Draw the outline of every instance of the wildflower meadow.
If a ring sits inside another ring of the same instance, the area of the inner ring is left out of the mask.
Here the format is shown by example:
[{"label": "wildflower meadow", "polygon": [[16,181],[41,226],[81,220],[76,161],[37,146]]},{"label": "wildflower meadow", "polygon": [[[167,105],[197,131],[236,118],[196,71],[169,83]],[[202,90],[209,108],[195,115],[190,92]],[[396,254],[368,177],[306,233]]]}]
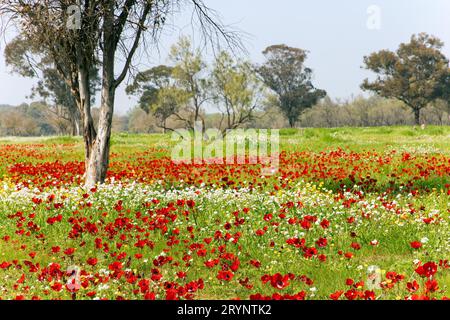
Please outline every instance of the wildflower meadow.
[{"label": "wildflower meadow", "polygon": [[169,134],[138,135],[114,134],[111,143],[111,160],[105,184],[88,188],[83,186],[84,162],[82,141],[78,138],[1,138],[0,144],[0,299],[178,299],[377,300],[449,299],[450,295],[450,131],[447,127],[401,127],[362,129],[280,129],[279,167],[276,173],[264,175],[259,164],[174,163],[170,157],[174,144]]}]

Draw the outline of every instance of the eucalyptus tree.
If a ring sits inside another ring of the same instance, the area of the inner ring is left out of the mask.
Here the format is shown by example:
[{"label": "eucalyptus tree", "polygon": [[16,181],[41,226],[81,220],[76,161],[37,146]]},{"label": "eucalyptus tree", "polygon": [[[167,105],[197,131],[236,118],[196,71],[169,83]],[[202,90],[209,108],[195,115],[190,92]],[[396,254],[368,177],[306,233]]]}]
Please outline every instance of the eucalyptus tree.
[{"label": "eucalyptus tree", "polygon": [[[24,77],[37,78],[38,82],[32,89],[30,98],[40,97],[49,105],[51,112],[61,119],[70,123],[72,135],[80,135],[81,131],[81,115],[77,107],[76,101],[68,85],[55,67],[51,58],[44,52],[40,52],[41,45],[30,40],[18,35],[5,46],[4,55],[6,64],[14,72]],[[98,89],[99,83],[98,69],[92,69],[91,74],[92,84],[90,89],[91,91],[91,104],[95,99],[95,93]]]},{"label": "eucalyptus tree", "polygon": [[[138,50],[151,47],[143,45],[146,41],[158,42],[158,36],[170,17],[181,8],[191,7],[197,18],[205,39],[210,39],[214,43],[214,39],[224,39],[228,45],[239,47],[240,43],[236,33],[226,30],[208,7],[200,0],[79,0],[75,6],[73,0],[0,0],[0,15],[9,19],[3,25],[15,25],[21,36],[37,45],[40,52],[44,52],[51,60],[62,79],[68,84],[82,118],[86,168],[85,184],[89,186],[104,182],[109,164],[110,140],[115,101],[116,90],[128,75]],[[99,118],[97,128],[94,124],[91,109],[91,88],[92,78],[89,71],[98,66],[101,77],[101,96]]]},{"label": "eucalyptus tree", "polygon": [[425,33],[412,36],[409,43],[402,43],[395,52],[388,50],[383,50],[364,57],[365,68],[374,72],[378,75],[374,81],[365,80],[361,86],[363,90],[368,90],[376,93],[383,97],[397,99],[401,101],[411,108],[414,114],[415,123],[419,125],[421,121],[421,110],[425,108],[430,103],[438,99],[448,99],[450,88],[450,76],[449,61],[441,51],[445,44],[439,39]]},{"label": "eucalyptus tree", "polygon": [[307,57],[307,51],[282,44],[283,45],[275,45],[267,47],[263,52],[266,59],[265,63],[258,68],[258,72],[268,87],[277,94],[279,108],[288,120],[290,127],[293,127],[299,118],[303,111],[313,106],[317,101],[326,96],[326,92],[315,87],[312,82],[313,72],[311,68],[305,66],[305,61]]}]

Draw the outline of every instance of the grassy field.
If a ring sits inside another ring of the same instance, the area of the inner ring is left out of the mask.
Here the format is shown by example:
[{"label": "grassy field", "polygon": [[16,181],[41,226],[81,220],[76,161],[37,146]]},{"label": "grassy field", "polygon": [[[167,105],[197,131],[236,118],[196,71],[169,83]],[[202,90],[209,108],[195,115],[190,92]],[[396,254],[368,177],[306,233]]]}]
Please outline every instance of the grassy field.
[{"label": "grassy field", "polygon": [[108,183],[88,191],[80,185],[84,168],[82,139],[69,137],[33,138],[0,138],[0,296],[4,299],[258,299],[439,299],[450,296],[450,225],[450,128],[381,127],[376,128],[304,129],[280,130],[280,168],[275,176],[261,176],[260,165],[195,165],[175,164],[169,159],[174,143],[169,135],[147,135],[115,134],[112,139],[112,152]]}]

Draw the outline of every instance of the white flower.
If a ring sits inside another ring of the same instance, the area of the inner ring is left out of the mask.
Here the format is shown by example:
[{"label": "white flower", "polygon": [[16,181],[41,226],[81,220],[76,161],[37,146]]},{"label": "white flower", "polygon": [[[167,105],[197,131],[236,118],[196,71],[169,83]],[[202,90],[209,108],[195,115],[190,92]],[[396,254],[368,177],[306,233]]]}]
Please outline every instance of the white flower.
[{"label": "white flower", "polygon": [[105,284],[102,284],[98,286],[98,290],[100,291],[109,289],[109,285]]},{"label": "white flower", "polygon": [[421,243],[424,244],[425,244],[430,240],[426,237],[425,237],[421,239]]}]

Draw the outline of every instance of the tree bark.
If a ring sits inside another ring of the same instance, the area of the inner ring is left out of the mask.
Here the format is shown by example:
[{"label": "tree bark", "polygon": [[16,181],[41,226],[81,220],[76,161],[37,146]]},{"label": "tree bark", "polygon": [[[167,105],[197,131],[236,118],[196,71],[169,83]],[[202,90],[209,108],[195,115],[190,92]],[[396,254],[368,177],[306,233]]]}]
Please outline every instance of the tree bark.
[{"label": "tree bark", "polygon": [[79,103],[79,109],[82,116],[83,124],[83,136],[85,147],[85,153],[86,171],[87,173],[89,160],[91,156],[92,150],[93,145],[96,138],[96,133],[92,116],[91,111],[90,87],[90,83],[89,74],[87,70],[86,63],[80,59],[78,70],[79,94],[80,98]]},{"label": "tree bark", "polygon": [[92,187],[99,183],[104,183],[106,177],[109,164],[109,158],[110,142],[114,104],[115,93],[116,87],[114,73],[115,40],[114,27],[114,2],[110,1],[104,17],[103,34],[103,54],[102,77],[102,85],[101,102],[98,127],[98,132],[91,147],[87,161],[86,177],[85,181],[86,187]]},{"label": "tree bark", "polygon": [[80,123],[79,119],[75,119],[74,121],[73,136],[80,136]]},{"label": "tree bark", "polygon": [[109,158],[110,142],[112,123],[112,118],[114,107],[114,89],[104,88],[102,91],[102,101],[101,105],[97,136],[93,144],[88,161],[86,175],[86,185],[91,187],[98,183],[104,183],[106,177],[109,164]]},{"label": "tree bark", "polygon": [[419,108],[414,108],[415,123],[416,125],[420,125],[420,113],[421,109]]},{"label": "tree bark", "polygon": [[71,133],[72,136],[80,136],[81,131],[80,126],[80,114],[79,109],[76,105],[70,112]]}]

